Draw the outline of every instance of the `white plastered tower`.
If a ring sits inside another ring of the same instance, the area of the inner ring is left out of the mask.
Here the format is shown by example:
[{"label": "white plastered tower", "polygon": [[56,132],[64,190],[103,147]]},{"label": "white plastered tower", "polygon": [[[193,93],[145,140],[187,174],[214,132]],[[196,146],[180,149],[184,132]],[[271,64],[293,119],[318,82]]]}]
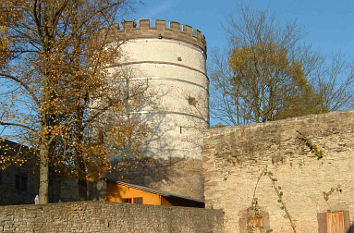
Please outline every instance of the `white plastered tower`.
[{"label": "white plastered tower", "polygon": [[171,22],[167,28],[165,20],[156,20],[155,26],[150,26],[150,20],[140,20],[138,25],[132,21],[123,21],[123,29],[117,28],[112,34],[121,41],[122,56],[117,63],[121,67],[134,71],[134,79],[148,82],[149,90],[155,94],[155,107],[147,106],[134,113],[144,116],[150,123],[154,130],[145,156],[149,156],[162,162],[163,166],[168,165],[168,167],[161,170],[157,176],[162,176],[156,180],[156,175],[149,172],[140,175],[140,181],[128,181],[183,195],[203,199],[203,184],[201,160],[202,133],[209,127],[209,97],[208,90],[209,82],[206,72],[206,43],[205,38],[198,30],[186,25],[181,26],[178,22]]}]

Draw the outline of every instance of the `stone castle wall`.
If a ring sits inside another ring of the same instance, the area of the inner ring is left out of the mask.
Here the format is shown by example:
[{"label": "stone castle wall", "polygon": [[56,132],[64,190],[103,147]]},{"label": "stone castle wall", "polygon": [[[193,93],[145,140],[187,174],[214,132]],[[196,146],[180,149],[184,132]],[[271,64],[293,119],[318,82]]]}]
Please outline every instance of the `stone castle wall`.
[{"label": "stone castle wall", "polygon": [[77,202],[75,203],[64,203],[41,205],[32,205],[4,206],[0,207],[0,231],[21,233],[30,232],[44,232],[48,233],[61,232],[78,232],[85,233],[90,232],[109,233],[120,232],[131,233],[166,233],[170,232],[187,233],[223,233],[223,213],[219,210],[208,210],[197,208],[173,207],[169,207],[142,205],[123,204],[103,202]]},{"label": "stone castle wall", "polygon": [[[261,177],[254,195],[256,183],[265,168],[273,173],[276,186],[280,186],[284,201],[299,232],[323,232],[326,211],[344,211],[345,226],[349,233],[354,231],[354,167],[354,110],[317,115],[313,115],[261,124],[255,124],[243,126],[211,129],[204,137],[203,166],[205,181],[205,196],[206,208],[223,209],[225,213],[225,232],[246,232],[244,228],[247,221],[247,210],[251,205],[253,196],[257,199],[264,222],[264,226],[274,232],[293,232],[284,211],[280,209],[280,204],[270,179],[266,176]],[[324,199],[327,193],[327,201]],[[318,159],[322,154],[323,158]],[[349,229],[352,224],[351,232]]]}]

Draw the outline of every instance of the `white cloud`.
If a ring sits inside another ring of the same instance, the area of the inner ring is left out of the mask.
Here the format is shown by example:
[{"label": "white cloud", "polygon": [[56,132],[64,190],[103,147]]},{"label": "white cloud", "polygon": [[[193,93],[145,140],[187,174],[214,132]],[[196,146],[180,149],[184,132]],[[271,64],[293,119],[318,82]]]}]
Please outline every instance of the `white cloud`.
[{"label": "white cloud", "polygon": [[177,4],[180,1],[178,0],[166,0],[160,3],[157,6],[157,4],[152,7],[150,7],[144,15],[144,19],[145,18],[151,19],[149,18],[154,18],[160,14],[161,14],[167,11]]}]

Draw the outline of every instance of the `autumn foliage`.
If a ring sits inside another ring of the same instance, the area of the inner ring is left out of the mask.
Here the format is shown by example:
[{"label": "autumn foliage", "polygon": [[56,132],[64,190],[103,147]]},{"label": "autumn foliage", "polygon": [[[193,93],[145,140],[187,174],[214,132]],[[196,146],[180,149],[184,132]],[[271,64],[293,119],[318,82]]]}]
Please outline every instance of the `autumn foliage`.
[{"label": "autumn foliage", "polygon": [[296,22],[286,22],[279,20],[268,11],[254,10],[241,4],[237,14],[229,19],[229,23],[225,26],[227,36],[229,40],[228,47],[223,53],[214,53],[214,60],[211,69],[211,114],[214,120],[227,125],[239,125],[257,122],[263,122],[311,114],[315,114],[349,108],[353,106],[354,66],[340,54],[329,59],[312,50],[311,46],[302,41],[303,35],[302,30]]},{"label": "autumn foliage", "polygon": [[238,102],[248,106],[245,110],[245,117],[256,122],[263,122],[290,117],[305,115],[311,113],[319,113],[327,111],[325,110],[320,98],[315,95],[304,74],[301,63],[296,61],[290,61],[287,56],[288,50],[273,43],[260,42],[250,47],[235,48],[229,60],[229,65],[233,73],[230,80],[234,97],[238,98]]},{"label": "autumn foliage", "polygon": [[[136,156],[144,145],[148,130],[148,125],[132,114],[136,108],[140,108],[146,99],[147,84],[134,82],[132,72],[121,67],[112,71],[107,68],[115,65],[120,56],[119,43],[112,43],[112,28],[118,13],[127,7],[128,1],[107,0],[103,1],[77,0],[49,1],[39,0],[6,0],[1,3],[1,26],[6,29],[1,32],[2,48],[0,78],[2,89],[0,101],[1,109],[0,125],[2,126],[2,137],[12,139],[36,149],[40,168],[40,203],[48,203],[48,184],[49,168],[53,172],[77,179],[82,197],[86,199],[86,181],[100,178],[106,172],[111,170],[110,155],[114,152],[114,156]],[[1,161],[6,160],[6,156],[1,154]],[[12,12],[18,12],[15,16]]]}]

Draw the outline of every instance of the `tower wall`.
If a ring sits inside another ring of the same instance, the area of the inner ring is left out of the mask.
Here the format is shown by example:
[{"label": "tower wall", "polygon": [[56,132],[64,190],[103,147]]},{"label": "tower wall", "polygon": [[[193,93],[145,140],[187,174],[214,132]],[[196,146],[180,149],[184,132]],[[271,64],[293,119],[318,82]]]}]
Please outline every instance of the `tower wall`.
[{"label": "tower wall", "polygon": [[115,37],[125,41],[119,41],[122,55],[117,61],[117,67],[112,67],[112,72],[119,67],[123,67],[134,72],[133,79],[147,82],[150,93],[154,93],[154,102],[155,108],[147,106],[136,112],[149,121],[153,129],[150,142],[145,156],[153,157],[157,162],[152,169],[146,167],[127,173],[126,181],[139,184],[158,189],[196,198],[203,199],[203,191],[201,158],[202,132],[208,128],[209,122],[208,89],[209,82],[206,72],[206,44],[204,36],[197,30],[183,24],[183,29],[179,23],[171,22],[167,28],[164,20],[157,20],[153,28],[148,20],[139,20],[139,27],[133,22],[122,22],[123,28],[117,27],[112,36],[112,43]]}]

